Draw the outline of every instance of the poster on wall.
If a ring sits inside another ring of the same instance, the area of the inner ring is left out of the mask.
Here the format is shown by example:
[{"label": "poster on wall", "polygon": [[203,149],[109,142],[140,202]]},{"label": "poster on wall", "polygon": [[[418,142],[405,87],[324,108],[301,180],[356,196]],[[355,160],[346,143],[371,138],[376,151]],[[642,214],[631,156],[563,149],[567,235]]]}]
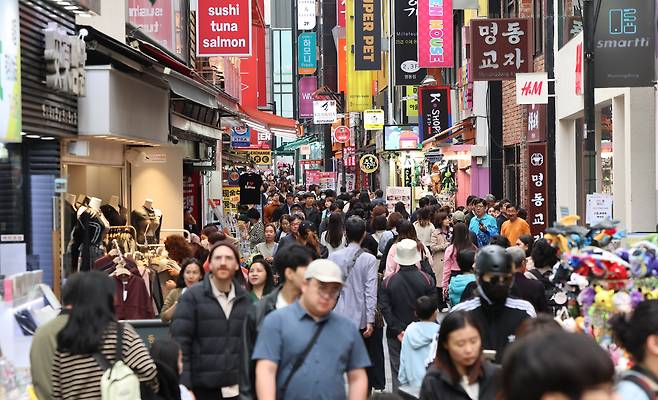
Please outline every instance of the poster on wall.
[{"label": "poster on wall", "polygon": [[315,32],[302,32],[298,38],[298,73],[301,75],[305,75],[314,74],[317,69],[317,38]]},{"label": "poster on wall", "polygon": [[420,67],[429,68],[441,68],[452,67],[454,63],[453,34],[453,13],[452,0],[418,0],[418,16],[417,20],[418,40],[418,63]]},{"label": "poster on wall", "polygon": [[421,149],[421,144],[423,139],[420,133],[418,125],[392,125],[384,127],[384,150],[387,151],[412,150],[417,150]]},{"label": "poster on wall", "polygon": [[586,195],[586,223],[589,225],[594,225],[609,220],[613,220],[613,196],[609,194],[595,193]]},{"label": "poster on wall", "polygon": [[173,53],[177,54],[175,38],[175,19],[174,0],[128,0],[128,21],[142,32]]},{"label": "poster on wall", "polygon": [[411,211],[411,187],[400,187],[390,186],[386,187],[385,194],[386,202],[389,212],[390,213],[394,212],[394,207],[397,202],[401,202],[405,204],[406,211]]},{"label": "poster on wall", "polygon": [[22,126],[21,113],[21,74],[19,11],[18,0],[1,0],[0,5],[0,102],[0,142],[20,142]]},{"label": "poster on wall", "polygon": [[197,17],[196,21],[197,33],[196,44],[198,57],[223,56],[250,56],[252,51],[252,13],[250,0],[198,0]]},{"label": "poster on wall", "polygon": [[317,90],[317,78],[314,76],[310,77],[304,77],[300,78],[298,83],[299,97],[299,117],[304,118],[309,118],[313,117],[313,95]]},{"label": "poster on wall", "polygon": [[527,221],[530,226],[531,233],[535,238],[539,238],[548,227],[548,215],[547,184],[548,180],[547,157],[547,147],[546,143],[528,143],[528,208],[527,206],[528,217]]},{"label": "poster on wall", "polygon": [[517,73],[525,73],[533,71],[532,47],[533,43],[531,24],[531,20],[527,18],[512,18],[510,19],[475,19],[470,22],[471,30],[471,63],[473,67],[473,81],[483,81],[514,80]]},{"label": "poster on wall", "polygon": [[419,124],[421,140],[426,140],[442,132],[451,126],[450,87],[446,86],[421,86],[418,91],[419,105]]},{"label": "poster on wall", "polygon": [[381,4],[381,0],[354,0],[354,18],[355,40],[354,50],[355,64],[356,71],[377,71],[381,69],[381,39],[382,33]]},{"label": "poster on wall", "polygon": [[418,59],[417,32],[417,0],[395,0],[395,33],[394,31],[395,42],[394,46],[395,52],[395,85],[419,85],[425,77],[427,73],[426,69],[419,67]]}]

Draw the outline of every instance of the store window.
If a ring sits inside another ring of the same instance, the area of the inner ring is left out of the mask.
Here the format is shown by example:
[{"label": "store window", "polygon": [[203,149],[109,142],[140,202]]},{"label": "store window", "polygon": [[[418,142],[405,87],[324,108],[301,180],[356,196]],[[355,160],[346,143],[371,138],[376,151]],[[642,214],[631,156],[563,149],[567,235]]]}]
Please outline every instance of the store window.
[{"label": "store window", "polygon": [[504,147],[504,190],[505,197],[515,204],[519,204],[521,199],[520,190],[521,169],[520,160],[520,147],[518,144],[517,146]]},{"label": "store window", "polygon": [[276,104],[276,111],[278,115],[285,117],[293,117],[293,74],[292,65],[293,61],[292,52],[292,30],[272,30],[273,74],[273,100]]},{"label": "store window", "polygon": [[146,35],[182,60],[187,60],[189,57],[188,28],[189,22],[189,0],[126,0],[127,5],[126,10],[127,21]]},{"label": "store window", "polygon": [[601,138],[600,142],[601,166],[601,193],[612,194],[613,184],[613,140],[612,117],[612,106],[608,106],[601,110]]},{"label": "store window", "polygon": [[533,13],[534,45],[534,54],[538,55],[543,53],[544,35],[544,19],[543,0],[533,0]]},{"label": "store window", "polygon": [[22,171],[22,151],[20,143],[4,144],[0,149],[0,234],[25,234],[24,213],[24,185]]}]

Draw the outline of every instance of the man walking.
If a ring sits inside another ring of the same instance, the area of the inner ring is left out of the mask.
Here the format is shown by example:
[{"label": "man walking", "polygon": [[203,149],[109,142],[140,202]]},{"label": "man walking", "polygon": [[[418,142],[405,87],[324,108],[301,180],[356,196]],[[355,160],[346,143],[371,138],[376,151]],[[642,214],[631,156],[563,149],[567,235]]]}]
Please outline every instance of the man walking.
[{"label": "man walking", "polygon": [[511,245],[516,245],[517,240],[524,235],[530,235],[531,233],[529,225],[526,221],[518,217],[518,207],[512,203],[507,206],[507,214],[508,220],[503,223],[501,227],[501,234],[509,240]]},{"label": "man walking", "polygon": [[475,216],[470,221],[469,226],[469,230],[474,233],[477,239],[477,243],[476,244],[478,248],[488,245],[492,237],[498,234],[498,226],[495,218],[487,213],[487,202],[483,199],[477,199],[473,201]]},{"label": "man walking", "polygon": [[[271,313],[264,320],[252,357],[256,362],[256,391],[259,400],[285,399],[290,400],[314,398],[332,400],[361,400],[367,397],[368,380],[365,369],[371,365],[364,344],[354,323],[332,311],[344,283],[340,268],[331,260],[315,260],[307,267],[300,300],[289,306]],[[345,392],[344,373],[348,380],[348,397]]]},{"label": "man walking", "polygon": [[422,296],[429,296],[436,299],[436,292],[435,285],[430,276],[416,267],[416,263],[422,259],[416,241],[409,239],[404,239],[397,244],[397,252],[394,260],[400,265],[399,271],[385,279],[380,289],[380,307],[387,324],[387,338],[393,383],[393,391],[397,392],[399,385],[398,379],[401,345],[405,330],[410,323],[416,321],[415,308],[417,299]]}]

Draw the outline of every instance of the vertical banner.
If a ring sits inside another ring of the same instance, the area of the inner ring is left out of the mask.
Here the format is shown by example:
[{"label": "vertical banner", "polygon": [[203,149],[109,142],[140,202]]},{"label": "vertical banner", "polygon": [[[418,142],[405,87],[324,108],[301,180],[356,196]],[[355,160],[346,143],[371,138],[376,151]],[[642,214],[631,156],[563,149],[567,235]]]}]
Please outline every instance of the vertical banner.
[{"label": "vertical banner", "polygon": [[534,142],[541,142],[546,140],[546,104],[534,104],[526,106],[528,114],[527,118],[528,122],[527,127],[527,142],[533,143]]},{"label": "vertical banner", "polygon": [[184,172],[183,179],[183,195],[184,209],[190,209],[192,215],[196,221],[201,221],[200,209],[201,195],[201,176],[199,170],[189,170]]},{"label": "vertical banner", "polygon": [[128,21],[148,36],[173,53],[177,53],[175,41],[175,16],[173,0],[159,0],[155,1],[149,0],[128,0]]},{"label": "vertical banner", "polygon": [[22,126],[21,111],[21,74],[19,12],[18,0],[1,0],[0,5],[0,142],[20,142]]},{"label": "vertical banner", "polygon": [[298,38],[298,74],[305,75],[314,74],[317,69],[317,37],[315,32],[302,32]]},{"label": "vertical banner", "polygon": [[298,87],[299,93],[299,116],[302,118],[308,118],[313,117],[313,94],[317,89],[317,79],[314,75],[313,77],[303,77],[299,79]]},{"label": "vertical banner", "polygon": [[[355,24],[351,23],[346,23],[346,89],[345,94],[347,101],[346,112],[362,112],[367,109],[371,109],[373,104],[373,73],[369,71],[355,71],[355,54],[352,50],[355,45]],[[352,22],[354,15],[355,0],[346,0],[346,20]]]},{"label": "vertical banner", "polygon": [[471,21],[471,63],[473,67],[473,81],[503,80],[514,80],[517,73],[533,72],[533,56],[532,49],[533,43],[531,24],[531,20],[526,18],[516,19],[475,19]]},{"label": "vertical banner", "polygon": [[[406,117],[418,117],[418,86],[405,86],[406,108]],[[416,96],[415,98],[412,96]]]},{"label": "vertical banner", "polygon": [[313,30],[316,25],[316,7],[315,0],[297,0],[297,30]]},{"label": "vertical banner", "polygon": [[338,0],[336,1],[337,7],[337,24],[338,28],[345,28],[346,24],[346,0]]},{"label": "vertical banner", "polygon": [[338,38],[337,56],[338,62],[337,68],[338,92],[346,92],[347,78],[347,57],[346,50],[347,42],[345,38]]},{"label": "vertical banner", "polygon": [[354,19],[355,41],[354,49],[355,59],[355,70],[360,71],[377,71],[381,69],[381,39],[382,35],[381,16],[381,0],[354,0]]},{"label": "vertical banner", "polygon": [[196,41],[198,57],[221,56],[244,56],[251,55],[252,47],[252,19],[251,0],[198,0],[198,9],[196,13],[197,36]]},{"label": "vertical banner", "polygon": [[419,117],[420,141],[426,140],[442,132],[451,126],[450,87],[444,86],[421,86],[418,91],[419,107]]},{"label": "vertical banner", "polygon": [[424,68],[420,68],[418,63],[417,26],[418,0],[395,0],[394,10],[395,20],[394,26],[395,30],[394,34],[395,40],[395,85],[419,85],[425,77],[427,72]]},{"label": "vertical banner", "polygon": [[548,227],[548,213],[547,190],[547,147],[546,143],[528,143],[528,163],[529,167],[528,174],[528,211],[528,222],[530,226],[532,235],[536,238],[541,237],[543,233]]},{"label": "vertical banner", "polygon": [[418,38],[418,62],[420,67],[431,68],[441,68],[452,67],[454,63],[453,32],[453,13],[452,0],[418,0],[418,16],[417,20]]}]

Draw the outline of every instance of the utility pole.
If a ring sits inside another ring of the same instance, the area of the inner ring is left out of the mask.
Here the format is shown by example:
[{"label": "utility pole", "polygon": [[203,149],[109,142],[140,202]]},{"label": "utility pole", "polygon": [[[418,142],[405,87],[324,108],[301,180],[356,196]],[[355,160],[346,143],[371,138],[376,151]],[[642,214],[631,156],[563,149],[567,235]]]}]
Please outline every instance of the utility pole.
[{"label": "utility pole", "polygon": [[598,14],[598,9],[600,5],[600,0],[583,0],[582,18],[583,24],[583,72],[584,76],[583,80],[584,114],[584,167],[587,172],[587,176],[585,186],[588,194],[596,193],[596,166],[595,117],[595,78],[594,37]]}]

